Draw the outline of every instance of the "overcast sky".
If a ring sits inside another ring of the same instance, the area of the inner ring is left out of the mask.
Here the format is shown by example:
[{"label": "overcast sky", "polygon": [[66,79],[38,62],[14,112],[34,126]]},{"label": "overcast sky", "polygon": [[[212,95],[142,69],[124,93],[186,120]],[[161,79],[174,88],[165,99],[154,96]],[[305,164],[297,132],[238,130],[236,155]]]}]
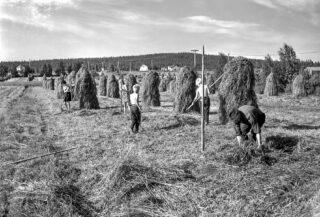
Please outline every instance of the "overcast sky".
[{"label": "overcast sky", "polygon": [[294,47],[298,58],[320,61],[320,0],[0,0],[0,60],[16,60],[88,57],[119,56],[171,52],[188,52],[192,49],[200,49],[204,43],[207,54],[215,54],[222,52],[232,55],[239,55],[258,58],[263,58],[268,52],[271,56],[278,57],[277,52],[284,42]]}]

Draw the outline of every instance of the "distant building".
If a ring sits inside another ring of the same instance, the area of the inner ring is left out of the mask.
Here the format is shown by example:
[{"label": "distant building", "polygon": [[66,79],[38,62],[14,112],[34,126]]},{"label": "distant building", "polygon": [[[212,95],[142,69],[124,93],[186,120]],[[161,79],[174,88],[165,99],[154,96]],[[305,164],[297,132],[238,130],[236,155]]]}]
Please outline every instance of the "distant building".
[{"label": "distant building", "polygon": [[144,72],[149,71],[148,66],[147,67],[144,63],[143,66],[142,64],[139,70],[140,71]]},{"label": "distant building", "polygon": [[316,73],[320,74],[320,67],[306,67],[306,69],[305,69],[310,75],[311,76],[315,74]]}]

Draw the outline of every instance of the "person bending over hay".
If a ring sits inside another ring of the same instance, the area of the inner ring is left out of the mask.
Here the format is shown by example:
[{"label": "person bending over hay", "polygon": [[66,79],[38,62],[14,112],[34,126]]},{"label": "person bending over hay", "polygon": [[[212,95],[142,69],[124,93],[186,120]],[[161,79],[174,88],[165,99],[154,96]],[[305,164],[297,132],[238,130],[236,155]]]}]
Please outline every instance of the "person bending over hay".
[{"label": "person bending over hay", "polygon": [[81,81],[80,88],[80,109],[99,109],[99,103],[96,94],[96,89],[95,82],[93,82],[93,79],[90,73],[86,70]]},{"label": "person bending over hay", "polygon": [[219,119],[221,124],[226,124],[228,121],[228,115],[233,108],[237,108],[243,105],[245,105],[250,101],[258,108],[257,102],[257,98],[254,89],[255,85],[254,68],[252,63],[247,59],[243,57],[237,57],[228,62],[224,68],[224,73],[221,82],[219,86],[219,98],[220,102],[219,109]]},{"label": "person bending over hay", "polygon": [[[208,85],[203,85],[204,89],[204,91],[202,91],[202,82],[201,78],[197,78],[196,80],[196,84],[198,88],[197,87],[196,94],[196,95],[192,103],[189,108],[193,106],[195,102],[199,100],[199,106],[201,109],[202,103],[202,99],[204,103],[204,119],[207,125],[209,124],[209,120],[210,102],[210,97],[209,99],[210,92],[208,87],[206,86]],[[204,96],[203,97],[203,92],[204,92]]]},{"label": "person bending over hay", "polygon": [[265,114],[251,102],[249,102],[248,105],[244,105],[238,108],[234,108],[229,112],[229,116],[230,120],[234,123],[234,127],[236,134],[236,136],[239,146],[242,146],[244,140],[245,140],[249,139],[248,135],[247,135],[250,131],[252,139],[257,142],[258,147],[257,148],[258,150],[262,150],[261,137],[261,128],[265,122]]},{"label": "person bending over hay", "polygon": [[133,133],[138,133],[139,129],[139,126],[141,122],[141,109],[139,105],[139,89],[140,89],[139,85],[135,84],[133,87],[133,92],[134,93],[130,94],[130,104],[131,122],[132,120],[131,125],[130,127]]},{"label": "person bending over hay", "polygon": [[160,101],[159,84],[160,80],[159,75],[157,72],[151,71],[144,77],[143,82],[143,87],[142,100],[144,105],[147,106],[159,106],[161,105]]},{"label": "person bending over hay", "polygon": [[130,111],[129,102],[129,97],[130,97],[127,87],[126,83],[125,83],[123,75],[122,74],[119,78],[119,84],[120,96],[122,105],[120,106],[123,106],[124,114],[126,114],[126,109],[127,107]]}]

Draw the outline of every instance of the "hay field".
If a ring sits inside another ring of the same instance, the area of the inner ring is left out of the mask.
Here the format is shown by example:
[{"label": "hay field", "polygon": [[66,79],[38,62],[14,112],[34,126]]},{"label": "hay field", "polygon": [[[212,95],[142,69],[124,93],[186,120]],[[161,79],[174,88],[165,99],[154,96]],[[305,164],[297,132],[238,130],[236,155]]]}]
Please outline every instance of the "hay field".
[{"label": "hay field", "polygon": [[[120,113],[119,100],[99,96],[100,110],[78,110],[78,102],[72,102],[72,113],[60,112],[59,105],[61,100],[57,100],[53,91],[45,90],[40,87],[19,87],[0,87],[1,105],[0,134],[0,216],[168,216],[315,216],[320,210],[320,179],[320,150],[319,146],[320,128],[319,101],[314,97],[297,99],[284,95],[277,97],[265,97],[258,94],[258,103],[267,116],[266,124],[263,130],[263,143],[269,145],[271,152],[264,156],[258,155],[250,146],[243,150],[237,147],[232,125],[222,126],[218,124],[217,108],[218,104],[216,95],[211,96],[211,110],[210,123],[206,128],[206,152],[202,153],[200,147],[200,117],[196,114],[176,115],[173,111],[174,96],[166,92],[161,94],[161,107],[142,108],[142,131],[138,134],[131,134],[129,129],[130,117]],[[37,159],[15,165],[6,163],[65,149],[77,146],[76,150]]]}]

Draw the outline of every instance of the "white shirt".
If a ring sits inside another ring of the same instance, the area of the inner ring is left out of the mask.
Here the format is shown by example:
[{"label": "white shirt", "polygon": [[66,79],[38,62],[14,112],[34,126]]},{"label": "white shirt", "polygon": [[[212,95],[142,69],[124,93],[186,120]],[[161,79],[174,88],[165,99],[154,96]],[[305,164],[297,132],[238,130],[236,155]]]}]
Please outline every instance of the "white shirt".
[{"label": "white shirt", "polygon": [[66,85],[64,85],[63,88],[63,92],[65,93],[69,92],[69,87]]},{"label": "white shirt", "polygon": [[130,101],[131,105],[138,105],[138,94],[137,93],[133,93],[131,94],[130,95]]},{"label": "white shirt", "polygon": [[[203,85],[204,87],[204,97],[208,97],[210,93],[209,89],[208,89],[207,85]],[[202,96],[202,86],[200,83],[200,85],[197,89],[196,91],[198,96],[199,94],[200,98],[204,98]]]}]

